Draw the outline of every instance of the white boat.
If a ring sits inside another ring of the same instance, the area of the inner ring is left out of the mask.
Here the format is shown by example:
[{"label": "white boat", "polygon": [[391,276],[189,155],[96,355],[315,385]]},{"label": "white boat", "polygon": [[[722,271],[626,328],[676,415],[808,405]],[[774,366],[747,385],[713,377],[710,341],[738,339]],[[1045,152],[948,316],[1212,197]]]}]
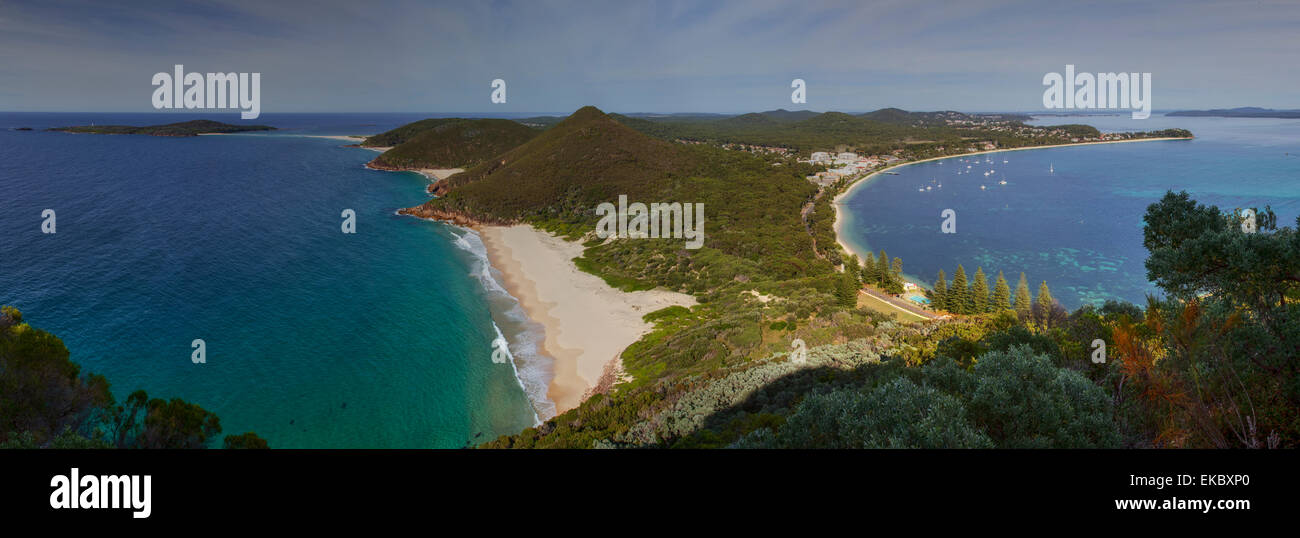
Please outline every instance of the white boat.
[{"label": "white boat", "polygon": [[985,190],[986,188],[986,186],[982,185],[980,186],[981,190]]}]

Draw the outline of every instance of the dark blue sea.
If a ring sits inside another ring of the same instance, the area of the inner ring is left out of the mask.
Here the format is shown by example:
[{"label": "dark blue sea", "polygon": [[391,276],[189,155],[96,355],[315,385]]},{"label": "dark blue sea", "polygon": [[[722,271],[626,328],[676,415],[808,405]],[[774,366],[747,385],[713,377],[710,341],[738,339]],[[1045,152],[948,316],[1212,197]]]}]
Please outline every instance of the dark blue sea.
[{"label": "dark blue sea", "polygon": [[[254,122],[282,128],[274,133],[176,138],[129,135],[79,135],[40,131],[53,126],[96,124],[150,125],[199,118],[183,114],[0,114],[0,303],[19,307],[28,322],[62,338],[83,370],[107,375],[119,399],[139,388],[155,397],[188,399],[220,415],[225,434],[255,431],[276,447],[462,447],[526,428],[547,412],[544,394],[548,364],[535,354],[531,329],[515,302],[498,286],[477,236],[460,228],[396,215],[395,210],[425,201],[427,180],[418,174],[374,171],[362,166],[377,154],[314,135],[361,135],[378,133],[428,115],[376,114],[265,114]],[[518,359],[512,364],[493,364],[491,342],[504,330]],[[356,234],[342,234],[342,210],[356,211]],[[56,234],[41,233],[43,210],[55,210]],[[206,342],[206,364],[191,362],[194,339]],[[236,124],[238,115],[204,116]]]}]

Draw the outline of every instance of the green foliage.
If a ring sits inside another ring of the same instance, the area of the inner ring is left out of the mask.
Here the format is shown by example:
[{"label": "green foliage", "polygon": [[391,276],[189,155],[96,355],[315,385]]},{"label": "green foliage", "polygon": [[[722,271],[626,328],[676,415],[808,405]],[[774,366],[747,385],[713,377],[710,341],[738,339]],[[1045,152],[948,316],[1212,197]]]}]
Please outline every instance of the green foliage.
[{"label": "green foliage", "polygon": [[840,274],[836,281],[835,295],[838,305],[845,307],[852,307],[856,305],[857,298],[860,285],[855,275],[847,271]]},{"label": "green foliage", "polygon": [[6,327],[21,324],[22,322],[22,313],[17,308],[7,305],[0,306],[0,324]]},{"label": "green foliage", "polygon": [[1147,276],[1170,296],[1164,300],[1150,300],[1141,326],[1132,325],[1132,310],[1105,308],[1108,317],[1121,321],[1115,325],[1116,351],[1123,366],[1120,376],[1133,405],[1132,423],[1154,436],[1157,446],[1252,447],[1296,447],[1300,436],[1300,374],[1300,302],[1300,235],[1291,227],[1277,228],[1271,209],[1256,210],[1257,230],[1247,233],[1240,214],[1198,204],[1187,193],[1169,193],[1147,208],[1143,242],[1151,254],[1146,262]]},{"label": "green foliage", "polygon": [[222,431],[218,417],[199,406],[177,398],[169,400],[157,399],[149,399],[142,389],[129,396],[126,403],[126,412],[134,416],[141,407],[144,411],[143,427],[133,435],[131,448],[206,448],[209,439]]},{"label": "green foliage", "polygon": [[1010,298],[1010,290],[1007,282],[1002,272],[999,270],[990,301],[989,309],[993,312],[997,312],[1011,309]]},{"label": "green foliage", "polygon": [[940,269],[936,280],[933,285],[933,289],[930,296],[932,307],[938,310],[948,310],[948,297],[946,275],[944,271]]},{"label": "green foliage", "polygon": [[970,313],[978,314],[988,312],[989,310],[989,290],[986,276],[981,267],[977,267],[977,270],[973,278],[968,295],[970,308]]},{"label": "green foliage", "polygon": [[[1031,126],[1023,124],[1027,117],[1014,115],[971,115],[955,112],[910,112],[897,109],[884,109],[856,116],[838,112],[812,113],[807,111],[754,113],[720,119],[641,118],[613,115],[616,120],[647,135],[666,140],[682,140],[722,144],[747,144],[788,148],[804,154],[812,151],[843,147],[870,154],[902,152],[912,157],[922,158],[967,152],[973,141],[990,142],[1001,148],[1008,148],[1067,143],[1073,138],[1097,138],[1101,132],[1087,125]],[[1134,138],[1157,136],[1150,133],[1135,133]]]},{"label": "green foliage", "polygon": [[1283,298],[1300,286],[1300,234],[1288,227],[1277,229],[1275,216],[1270,209],[1256,210],[1259,233],[1244,233],[1239,215],[1223,213],[1216,207],[1197,204],[1186,192],[1175,194],[1169,191],[1161,201],[1148,207],[1145,217],[1144,244],[1150,252],[1146,265],[1148,278],[1174,297],[1185,299],[1208,294],[1235,298],[1271,320],[1284,303]]},{"label": "green foliage", "polygon": [[1111,420],[1111,406],[1105,391],[1076,372],[1054,366],[1049,357],[1035,353],[1026,346],[1018,346],[1006,351],[990,352],[981,358],[974,367],[976,385],[968,406],[972,419],[987,431],[999,448],[1106,448],[1118,446],[1119,440],[1118,430]]},{"label": "green foliage", "polygon": [[1022,317],[1028,316],[1031,310],[1032,301],[1025,274],[1021,271],[1016,291],[1013,307],[1016,312]]},{"label": "green foliage", "polygon": [[379,168],[406,169],[433,168],[471,168],[522,144],[536,136],[539,131],[510,120],[498,119],[439,119],[417,122],[368,139],[365,145],[380,145],[384,142],[397,142],[394,146],[374,159],[370,165]]},{"label": "green foliage", "polygon": [[23,323],[21,312],[7,305],[0,310],[0,446],[27,448],[203,448],[221,429],[218,417],[197,405],[178,399],[149,399],[144,391],[133,392],[122,405],[116,405],[107,380],[103,376],[81,373],[79,365],[71,361],[67,348],[57,337]]},{"label": "green foliage", "polygon": [[1040,285],[1036,301],[1040,307],[1049,308],[1054,305],[1055,302],[1050,293],[1050,290],[1045,281],[1040,283]]},{"label": "green foliage", "polygon": [[395,147],[407,141],[421,133],[444,125],[466,121],[466,118],[430,118],[406,124],[383,133],[366,138],[360,145],[367,147]]},{"label": "green foliage", "polygon": [[916,384],[905,378],[896,378],[891,382],[878,387],[865,394],[857,390],[845,389],[810,396],[803,401],[775,434],[767,433],[751,434],[733,445],[740,448],[989,448],[994,445],[987,436],[967,420],[965,410],[958,399],[926,386]]},{"label": "green foliage", "polygon": [[112,405],[113,399],[106,380],[102,376],[82,375],[79,365],[70,360],[68,350],[59,338],[21,322],[23,315],[16,309],[6,306],[0,318],[0,442],[4,442],[12,435],[28,433],[36,444],[46,444],[67,429],[78,435],[89,436],[93,434],[93,425],[106,420],[106,410]]},{"label": "green foliage", "polygon": [[229,435],[224,438],[223,446],[227,449],[269,449],[267,441],[259,437],[253,432],[245,432],[247,433],[236,435]]},{"label": "green foliage", "polygon": [[954,274],[954,278],[948,292],[947,306],[950,312],[961,314],[971,313],[971,307],[970,292],[965,271],[963,266],[959,264]]}]

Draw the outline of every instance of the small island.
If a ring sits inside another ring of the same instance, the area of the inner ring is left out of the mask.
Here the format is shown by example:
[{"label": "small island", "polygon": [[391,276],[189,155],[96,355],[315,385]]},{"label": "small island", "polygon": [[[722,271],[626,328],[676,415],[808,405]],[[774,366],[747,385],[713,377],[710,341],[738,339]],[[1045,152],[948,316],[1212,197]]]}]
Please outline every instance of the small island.
[{"label": "small island", "polygon": [[275,127],[263,125],[235,125],[209,120],[195,120],[186,122],[149,126],[97,125],[48,128],[47,131],[74,133],[109,134],[139,134],[157,136],[185,137],[206,134],[222,134],[244,132],[266,131],[275,130]]}]

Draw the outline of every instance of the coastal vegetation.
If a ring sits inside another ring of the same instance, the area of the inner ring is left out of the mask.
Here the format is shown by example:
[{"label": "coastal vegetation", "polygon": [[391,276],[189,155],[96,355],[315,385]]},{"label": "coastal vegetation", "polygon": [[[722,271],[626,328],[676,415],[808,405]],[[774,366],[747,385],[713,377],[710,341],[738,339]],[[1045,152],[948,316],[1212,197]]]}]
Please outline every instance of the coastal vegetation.
[{"label": "coastal vegetation", "polygon": [[370,162],[371,168],[402,170],[428,168],[470,168],[503,153],[533,138],[539,131],[514,121],[501,119],[478,119],[445,118],[421,120],[368,138],[361,145],[365,147],[392,147]]},{"label": "coastal vegetation", "polygon": [[[492,447],[733,447],[737,448],[1070,447],[1295,447],[1300,436],[1295,410],[1300,401],[1297,379],[1300,240],[1292,227],[1275,228],[1266,216],[1258,234],[1244,234],[1234,213],[1196,204],[1184,193],[1171,193],[1146,211],[1149,275],[1168,296],[1150,299],[1145,307],[1119,302],[1084,306],[1045,325],[1009,309],[926,323],[898,324],[873,313],[841,307],[823,295],[811,314],[806,310],[759,329],[763,341],[776,333],[810,341],[806,362],[796,365],[785,350],[720,364],[689,375],[688,358],[661,364],[656,380],[624,385],[538,427],[488,443]],[[658,329],[623,355],[633,365],[649,356],[675,356],[674,347],[662,342],[681,341],[703,320],[692,316],[699,308],[657,318]],[[750,304],[750,312],[729,311],[732,324],[768,309]],[[1029,293],[1022,275],[1014,305],[1025,308]],[[1049,293],[1040,292],[1032,310],[1053,303]],[[1105,342],[1105,353],[1098,362],[1096,341]]]},{"label": "coastal vegetation", "polygon": [[1028,316],[1045,323],[1053,319],[1058,319],[1065,314],[1064,308],[1053,297],[1045,280],[1039,284],[1036,300],[1030,293],[1025,275],[1021,272],[1013,303],[1009,284],[1000,270],[991,289],[982,267],[977,267],[975,274],[968,279],[964,267],[959,263],[951,281],[946,280],[944,271],[940,270],[931,290],[925,291],[932,309],[963,315],[992,314],[1009,311],[1023,317]]},{"label": "coastal vegetation", "polygon": [[907,158],[929,158],[988,149],[1005,149],[1101,140],[1108,136],[1121,136],[1125,139],[1173,137],[1190,139],[1191,133],[1180,128],[1147,133],[1125,133],[1121,135],[1104,135],[1095,128],[1087,125],[1031,126],[1024,123],[1030,117],[1010,114],[966,114],[958,112],[911,112],[898,109],[883,109],[859,115],[838,112],[812,113],[792,113],[784,110],[748,114],[720,119],[683,120],[675,117],[649,118],[610,115],[621,122],[647,135],[667,140],[713,144],[741,144],[773,148],[782,148],[805,155],[815,150],[837,149],[866,154],[892,154]]},{"label": "coastal vegetation", "polygon": [[[908,324],[855,305],[857,288],[868,284],[895,290],[901,288],[902,261],[881,252],[859,261],[834,240],[832,196],[843,184],[820,188],[803,178],[814,168],[782,153],[726,150],[727,142],[698,143],[645,134],[651,120],[610,116],[588,106],[510,151],[438,184],[439,197],[405,212],[465,223],[526,223],[586,242],[576,265],[623,289],[663,288],[693,294],[698,306],[669,308],[644,316],[655,328],[621,354],[626,380],[540,425],[484,444],[493,448],[692,447],[1147,447],[1296,446],[1300,433],[1293,411],[1298,400],[1294,373],[1298,327],[1294,326],[1296,248],[1294,231],[1270,228],[1265,216],[1260,234],[1246,238],[1230,234],[1232,221],[1212,208],[1200,213],[1180,206],[1177,194],[1150,207],[1147,218],[1155,282],[1170,294],[1144,307],[1112,302],[1065,312],[1043,281],[1034,295],[1023,273],[1014,286],[999,272],[990,287],[982,267],[971,277],[959,266],[951,282],[943,274],[930,294],[958,316]],[[696,251],[670,239],[602,240],[594,238],[595,206],[621,194],[640,200],[687,201],[706,204],[708,241]],[[1260,274],[1255,285],[1207,289],[1203,274],[1235,262],[1186,252],[1190,238],[1217,238],[1246,260],[1272,259],[1239,269]],[[1263,347],[1237,347],[1229,358],[1211,337],[1258,341]],[[1217,386],[1195,384],[1209,370],[1221,377]],[[699,126],[720,121],[714,117],[671,121]],[[1097,340],[1106,343],[1106,360],[1095,362]],[[808,347],[805,357],[791,354],[796,339]],[[1176,228],[1186,217],[1203,228]],[[1227,383],[1237,376],[1252,380],[1243,386]],[[1187,339],[1188,319],[1201,325]]]},{"label": "coastal vegetation", "polygon": [[[206,448],[223,431],[218,417],[199,406],[178,398],[167,400],[151,397],[143,390],[134,391],[120,404],[116,402],[107,379],[101,375],[82,372],[79,365],[70,360],[69,351],[60,339],[25,322],[20,310],[4,305],[0,310],[0,448]],[[266,448],[268,443],[252,432],[226,436],[223,441],[225,448]]]},{"label": "coastal vegetation", "polygon": [[209,120],[196,120],[185,122],[148,126],[99,125],[48,128],[48,131],[75,133],[106,134],[131,134],[180,137],[195,136],[203,134],[221,134],[275,130],[275,127],[263,125],[235,125]]}]

